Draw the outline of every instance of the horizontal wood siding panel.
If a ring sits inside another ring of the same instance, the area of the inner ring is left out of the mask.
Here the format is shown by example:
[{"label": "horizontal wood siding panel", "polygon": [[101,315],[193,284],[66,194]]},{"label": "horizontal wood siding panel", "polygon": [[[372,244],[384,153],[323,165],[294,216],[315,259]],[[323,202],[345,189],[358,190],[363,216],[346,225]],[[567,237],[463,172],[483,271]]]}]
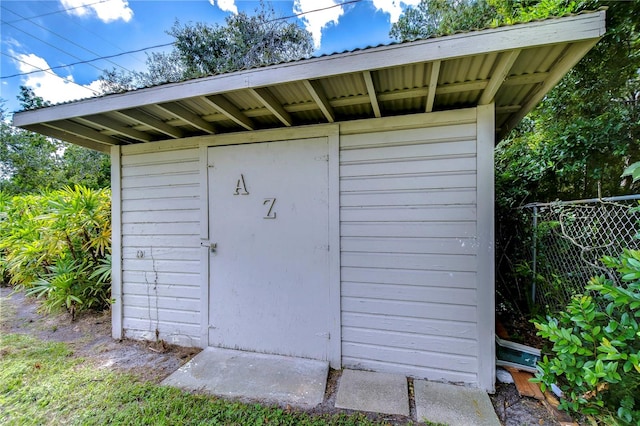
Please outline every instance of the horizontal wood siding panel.
[{"label": "horizontal wood siding panel", "polygon": [[199,274],[177,273],[166,273],[160,274],[152,279],[149,271],[126,271],[123,275],[125,280],[133,284],[139,283],[144,284],[150,282],[150,280],[159,285],[166,285],[167,287],[188,288],[200,288],[199,278]]},{"label": "horizontal wood siding panel", "polygon": [[457,221],[474,221],[476,212],[475,206],[398,206],[376,207],[366,207],[345,207],[340,209],[341,219],[344,222],[423,222],[428,221],[432,222]]},{"label": "horizontal wood siding panel", "polygon": [[200,243],[200,237],[195,235],[173,235],[169,236],[165,235],[153,235],[147,236],[134,235],[130,236],[126,236],[123,240],[123,247],[133,247],[139,249],[144,249],[150,247],[158,248],[163,247],[174,248],[178,249],[182,248],[197,247]]},{"label": "horizontal wood siding panel", "polygon": [[405,161],[411,161],[417,159],[430,159],[445,158],[464,155],[471,156],[475,156],[475,140],[448,141],[446,142],[421,143],[419,140],[414,142],[415,144],[395,146],[391,153],[388,146],[380,148],[371,148],[359,150],[345,150],[341,155],[340,161],[342,165],[355,164],[360,164],[376,162]]},{"label": "horizontal wood siding panel", "polygon": [[340,143],[340,149],[344,152],[354,149],[360,150],[367,148],[380,146],[389,147],[407,145],[428,144],[434,142],[440,142],[444,140],[458,140],[471,139],[475,140],[476,134],[476,127],[475,122],[452,126],[436,126],[432,127],[427,130],[423,128],[405,130],[401,132],[393,131],[384,131],[373,133],[367,133],[365,137],[355,136],[342,137]]},{"label": "horizontal wood siding panel", "polygon": [[452,301],[448,304],[437,302],[430,303],[411,301],[385,300],[369,298],[362,296],[356,297],[342,296],[342,304],[344,312],[360,313],[369,313],[381,315],[402,316],[416,318],[426,318],[440,320],[471,322],[476,321],[476,307],[459,305]]},{"label": "horizontal wood siding panel", "polygon": [[154,310],[175,310],[191,312],[195,310],[199,310],[199,299],[164,295],[162,296],[155,297],[155,292],[160,293],[161,288],[159,286],[149,294],[138,295],[125,293],[123,296],[125,303],[129,305]]},{"label": "horizontal wood siding panel", "polygon": [[354,192],[361,193],[366,193],[369,191],[396,191],[419,190],[432,190],[436,189],[447,190],[457,188],[475,188],[476,179],[475,175],[475,171],[449,171],[451,172],[433,173],[429,172],[408,174],[399,174],[384,176],[371,176],[349,177],[341,176],[340,181],[340,189],[342,195],[350,195]]},{"label": "horizontal wood siding panel", "polygon": [[[477,385],[477,375],[474,373],[464,373],[459,371],[425,367],[416,363],[421,360],[416,357],[415,362],[411,362],[407,364],[400,363],[397,359],[388,362],[384,361],[367,359],[362,357],[358,351],[354,357],[343,355],[342,362],[344,368],[364,370],[369,370],[414,377],[425,378],[432,381],[440,382],[463,383],[473,385]],[[343,350],[349,352],[348,344],[345,344]]]},{"label": "horizontal wood siding panel", "polygon": [[[187,298],[199,300],[200,294],[200,287],[190,285],[189,283],[185,285],[173,284],[161,284],[155,281],[153,286],[158,288],[158,293],[166,297]],[[147,284],[143,276],[143,280],[138,282],[134,281],[129,281],[127,288],[127,294],[132,295],[147,296],[154,291],[152,287]]]},{"label": "horizontal wood siding panel", "polygon": [[450,304],[455,299],[459,305],[476,306],[476,289],[471,289],[440,287],[428,285],[421,285],[413,286],[393,284],[362,283],[358,282],[347,282],[343,281],[342,295],[346,297],[353,297],[357,298],[364,294],[373,299],[407,301],[410,297],[413,302],[438,303]]},{"label": "horizontal wood siding panel", "polygon": [[197,197],[199,194],[199,185],[195,184],[186,184],[182,185],[172,185],[155,187],[139,188],[122,188],[122,199],[125,200],[153,199],[165,199],[174,196],[178,194],[182,197]]},{"label": "horizontal wood siding panel", "polygon": [[198,221],[200,212],[194,209],[190,210],[175,210],[163,211],[160,215],[159,211],[152,215],[145,211],[138,211],[124,212],[122,215],[123,222],[130,223],[168,223],[185,222],[192,223]]},{"label": "horizontal wood siding panel", "polygon": [[475,188],[457,188],[455,189],[434,189],[430,190],[420,189],[415,189],[388,191],[377,191],[373,190],[357,192],[345,192],[340,198],[340,204],[342,208],[351,207],[379,207],[384,200],[386,206],[395,206],[399,207],[412,205],[415,206],[442,206],[471,205],[475,206],[476,202],[476,193]]},{"label": "horizontal wood siding panel", "polygon": [[477,371],[477,359],[472,355],[458,355],[449,353],[445,354],[424,350],[410,350],[388,346],[381,346],[369,344],[346,342],[343,346],[343,356],[350,358],[357,358],[363,361],[376,361],[396,363],[408,365],[426,365],[433,369],[437,369],[443,372],[449,371],[453,372],[474,373]]},{"label": "horizontal wood siding panel", "polygon": [[397,332],[402,332],[435,336],[441,336],[469,340],[474,340],[477,335],[476,324],[469,322],[452,321],[423,318],[415,318],[400,316],[381,315],[366,313],[361,313],[345,312],[342,316],[342,327],[365,328],[375,330]]},{"label": "horizontal wood siding panel", "polygon": [[420,333],[413,333],[383,330],[375,330],[364,328],[357,328],[344,326],[343,329],[343,341],[349,343],[354,342],[354,343],[375,345],[383,341],[388,346],[399,349],[418,350],[422,350],[427,347],[430,352],[445,354],[466,355],[476,353],[478,349],[477,341],[470,339],[462,339],[443,336],[436,336]]},{"label": "horizontal wood siding panel", "polygon": [[390,252],[397,253],[430,254],[468,254],[473,255],[477,253],[476,240],[472,238],[422,238],[418,237],[412,238],[390,237],[343,237],[341,245],[342,252],[386,253]]},{"label": "horizontal wood siding panel", "polygon": [[437,380],[477,383],[478,364],[477,317],[477,257],[476,124],[467,122],[428,128],[341,136],[340,176],[342,353],[344,366],[405,374]]},{"label": "horizontal wood siding panel", "polygon": [[198,178],[198,172],[189,171],[191,172],[179,173],[170,173],[159,175],[136,176],[135,179],[128,179],[123,182],[123,189],[138,188],[146,188],[161,187],[175,185],[186,185],[193,184]]},{"label": "horizontal wood siding panel", "polygon": [[178,192],[171,197],[167,197],[166,199],[147,199],[125,200],[122,201],[122,206],[123,212],[129,212],[136,211],[147,212],[152,211],[156,212],[182,210],[199,210],[200,202],[199,196],[190,196],[182,197]]},{"label": "horizontal wood siding panel", "polygon": [[348,222],[341,222],[341,235],[344,237],[405,237],[409,238],[413,237],[432,238],[475,238],[476,234],[476,222],[452,222],[445,221],[441,222]]},{"label": "horizontal wood siding panel", "polygon": [[155,333],[157,328],[159,338],[180,344],[200,344],[200,281],[200,190],[199,149],[190,149],[154,152],[122,155],[122,206],[123,324],[125,335],[156,339]]},{"label": "horizontal wood siding panel", "polygon": [[476,289],[476,272],[414,270],[392,269],[379,269],[360,267],[342,267],[341,272],[341,277],[344,282],[368,282],[372,283],[423,286],[435,286],[451,288]]},{"label": "horizontal wood siding panel", "polygon": [[475,255],[456,255],[434,254],[416,254],[394,253],[361,253],[343,252],[341,256],[341,264],[346,267],[382,268],[383,269],[410,269],[461,272],[475,272],[477,267]]},{"label": "horizontal wood siding panel", "polygon": [[466,155],[462,155],[457,157],[431,158],[421,158],[415,159],[380,162],[373,162],[353,164],[341,164],[340,169],[340,176],[345,177],[370,176],[394,175],[401,171],[408,174],[429,172],[462,171],[472,171],[476,170],[476,161],[475,156]]},{"label": "horizontal wood siding panel", "polygon": [[[178,162],[174,162],[158,164],[149,164],[127,167],[128,168],[123,167],[122,178],[133,178],[141,176],[154,176],[170,174],[178,174],[191,173],[195,170],[198,170],[199,162],[196,158],[195,160],[183,163]],[[167,167],[166,171],[162,171],[162,167]]]}]

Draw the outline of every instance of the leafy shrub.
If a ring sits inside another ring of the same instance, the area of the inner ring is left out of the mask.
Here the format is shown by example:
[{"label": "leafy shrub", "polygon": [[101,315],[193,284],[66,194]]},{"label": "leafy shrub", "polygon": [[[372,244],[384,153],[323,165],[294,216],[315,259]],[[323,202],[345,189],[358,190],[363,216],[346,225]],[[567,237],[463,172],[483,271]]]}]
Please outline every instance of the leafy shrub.
[{"label": "leafy shrub", "polygon": [[43,307],[48,310],[64,307],[74,316],[77,309],[102,309],[108,306],[110,298],[111,229],[110,210],[110,193],[108,189],[95,190],[79,186],[74,186],[39,195],[26,195],[10,197],[0,196],[0,227],[0,270],[11,285],[26,289],[27,294],[46,298]]},{"label": "leafy shrub", "polygon": [[557,319],[548,316],[546,322],[534,322],[539,335],[550,340],[553,344],[551,357],[545,356],[538,366],[539,371],[533,381],[541,383],[543,390],[556,383],[563,392],[560,408],[576,413],[593,416],[595,422],[604,420],[608,423],[640,425],[640,250],[625,250],[619,258],[605,257],[603,261],[607,267],[618,272],[624,285],[619,286],[606,276],[594,277],[586,288],[592,291],[593,295],[579,295],[574,297]]}]

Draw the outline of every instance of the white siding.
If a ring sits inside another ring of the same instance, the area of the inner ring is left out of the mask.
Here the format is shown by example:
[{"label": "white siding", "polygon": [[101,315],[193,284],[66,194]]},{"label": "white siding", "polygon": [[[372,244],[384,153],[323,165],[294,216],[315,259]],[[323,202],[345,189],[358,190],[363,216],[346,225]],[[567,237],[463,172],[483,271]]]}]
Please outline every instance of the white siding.
[{"label": "white siding", "polygon": [[200,346],[201,327],[200,322],[201,303],[200,298],[200,188],[201,182],[199,152],[197,148],[171,150],[137,146],[123,148],[121,160],[122,234],[122,295],[123,317],[122,324],[124,335],[133,338],[154,339],[158,338],[173,343],[190,346]]},{"label": "white siding", "polygon": [[371,129],[371,133],[343,135],[340,141],[340,177],[342,362],[345,367],[400,373],[433,380],[478,384],[477,272],[478,268],[476,169],[476,117],[462,116],[467,122],[435,125],[429,128],[387,131]]}]

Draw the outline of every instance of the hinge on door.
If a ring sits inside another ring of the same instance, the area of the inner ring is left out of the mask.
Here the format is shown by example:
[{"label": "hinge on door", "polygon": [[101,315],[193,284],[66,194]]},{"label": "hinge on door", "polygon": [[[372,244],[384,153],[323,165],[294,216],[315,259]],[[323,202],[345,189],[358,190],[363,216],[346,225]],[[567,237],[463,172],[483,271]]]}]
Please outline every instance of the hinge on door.
[{"label": "hinge on door", "polygon": [[323,156],[318,156],[314,158],[317,161],[329,161],[329,155],[321,155]]}]

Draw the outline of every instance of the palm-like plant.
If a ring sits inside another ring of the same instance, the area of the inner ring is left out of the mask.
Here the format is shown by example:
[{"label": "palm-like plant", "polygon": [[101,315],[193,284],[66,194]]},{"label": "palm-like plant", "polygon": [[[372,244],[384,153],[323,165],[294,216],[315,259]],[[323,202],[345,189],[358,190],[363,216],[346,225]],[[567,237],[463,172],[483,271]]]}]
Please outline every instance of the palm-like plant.
[{"label": "palm-like plant", "polygon": [[14,197],[7,201],[5,197],[0,197],[0,213],[6,220],[0,220],[0,272],[6,272],[12,285],[27,288],[27,294],[46,298],[43,307],[48,310],[64,307],[74,316],[77,309],[104,308],[110,303],[111,251],[110,191],[106,189],[97,190],[76,186],[36,196],[32,195]]}]

